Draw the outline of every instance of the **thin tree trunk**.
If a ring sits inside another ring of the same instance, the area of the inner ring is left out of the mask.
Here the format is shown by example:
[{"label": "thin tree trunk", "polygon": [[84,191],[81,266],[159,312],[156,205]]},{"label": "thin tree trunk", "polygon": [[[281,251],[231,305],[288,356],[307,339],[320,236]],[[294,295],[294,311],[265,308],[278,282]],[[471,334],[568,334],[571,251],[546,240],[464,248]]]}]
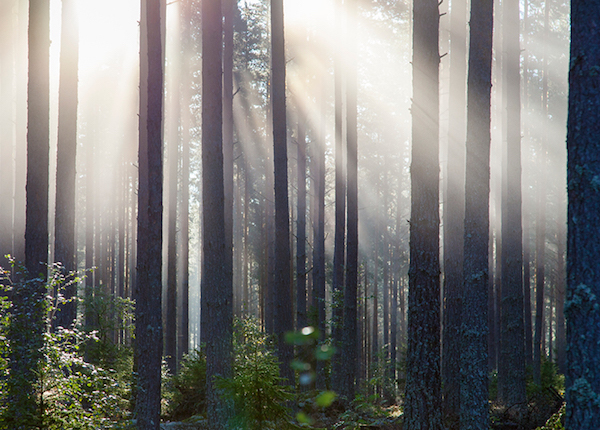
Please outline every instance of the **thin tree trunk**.
[{"label": "thin tree trunk", "polygon": [[297,314],[296,319],[298,331],[307,325],[306,277],[306,138],[304,126],[304,118],[302,115],[298,120],[297,165],[297,186],[298,190],[297,205],[297,241],[296,264],[297,277],[296,296],[296,304]]},{"label": "thin tree trunk", "polygon": [[533,342],[533,376],[535,384],[541,384],[542,339],[544,335],[543,331],[544,315],[545,261],[546,235],[546,223],[545,206],[546,202],[545,185],[545,172],[546,166],[544,150],[542,150],[539,159],[540,167],[538,171],[538,187],[537,194],[538,198],[537,205],[536,236],[536,303],[535,330]]},{"label": "thin tree trunk", "polygon": [[530,229],[531,227],[528,213],[526,208],[524,208],[523,221],[523,282],[524,304],[524,316],[525,338],[525,352],[526,366],[533,366],[533,340],[532,336],[533,332],[532,322],[531,301],[531,261]]},{"label": "thin tree trunk", "polygon": [[17,44],[14,38],[13,25],[14,27],[13,9],[16,2],[12,0],[2,2],[0,6],[0,16],[4,17],[8,22],[3,23],[0,33],[1,42],[0,53],[2,60],[0,64],[0,100],[2,100],[0,107],[0,200],[0,208],[0,266],[8,268],[8,263],[5,259],[5,255],[10,254],[14,257],[13,239],[14,235],[13,222],[14,218],[13,211],[13,192],[15,168],[13,162],[14,158],[15,134],[13,102],[16,64],[14,56],[14,48]]},{"label": "thin tree trunk", "polygon": [[193,53],[189,41],[191,36],[192,0],[184,0],[181,9],[182,32],[181,36],[183,63],[180,72],[180,84],[182,89],[181,132],[181,198],[180,203],[181,253],[181,274],[180,291],[181,301],[178,349],[178,360],[189,351],[189,271],[189,184],[190,164],[191,116],[190,112],[191,98],[190,58]]},{"label": "thin tree trunk", "polygon": [[[316,217],[313,233],[313,300],[314,306],[317,312],[317,326],[324,341],[326,337],[325,290],[325,195],[325,149],[324,134],[321,128],[318,132],[318,136],[313,146],[314,150],[313,156],[315,160],[315,170],[312,174],[312,178],[315,183],[315,193],[314,197]],[[318,389],[324,389],[326,380],[325,367],[324,361],[318,360],[316,364],[317,369],[316,385]],[[323,111],[320,116],[324,116]]]},{"label": "thin tree trunk", "polygon": [[[170,127],[169,140],[167,144],[167,185],[168,189],[167,226],[167,283],[166,306],[166,316],[164,336],[165,349],[164,353],[170,373],[175,374],[177,367],[177,281],[177,213],[178,149],[181,138],[179,131],[179,108],[180,92],[177,84],[173,82],[170,89],[171,93],[171,109],[177,115],[170,118]],[[177,62],[179,58],[173,58],[171,62]],[[178,57],[179,52],[173,54]]]},{"label": "thin tree trunk", "polygon": [[[13,252],[17,261],[25,263],[25,247],[26,201],[26,171],[16,169],[14,181],[13,238]],[[22,166],[26,165],[27,159],[27,100],[24,98],[17,98],[16,103],[16,120],[15,124],[16,132],[15,166]],[[28,49],[26,49],[28,33],[28,1],[18,1],[18,45],[22,49],[16,51],[16,66],[18,70],[24,70],[28,67],[27,62]],[[15,91],[23,93],[27,90],[28,76],[24,73],[15,76]]]},{"label": "thin tree trunk", "polygon": [[391,325],[390,340],[390,371],[389,376],[391,381],[394,381],[393,386],[393,390],[390,394],[392,395],[391,402],[395,402],[396,398],[397,384],[396,385],[397,377],[396,371],[397,361],[397,346],[398,326],[397,328],[398,320],[398,289],[399,281],[395,278],[392,282],[391,301],[391,308],[390,321]]},{"label": "thin tree trunk", "polygon": [[[546,153],[548,144],[546,131],[544,131],[542,137],[541,146],[538,157],[540,167],[538,170],[537,209],[536,232],[536,318],[535,331],[533,345],[533,378],[535,383],[541,384],[541,363],[543,351],[542,345],[544,334],[543,327],[544,317],[545,259],[546,237],[546,181],[547,157]],[[544,130],[547,130],[548,124],[548,88],[547,49],[544,48],[543,58],[542,99],[542,110],[544,113]],[[548,0],[545,1],[544,38],[547,42],[548,35],[549,13]]]},{"label": "thin tree trunk", "polygon": [[[526,366],[529,367],[533,365],[533,341],[532,337],[533,331],[532,325],[531,302],[531,287],[530,234],[531,225],[528,210],[528,203],[529,197],[525,196],[524,202],[523,225],[523,261],[524,259],[523,274],[524,308],[525,332],[525,350]],[[529,108],[528,82],[529,78],[529,53],[528,46],[529,34],[528,29],[529,17],[529,0],[524,0],[523,37],[523,45],[524,50],[523,57],[523,109],[526,113]],[[525,122],[523,134],[529,138],[528,124]],[[523,189],[527,189],[526,185]]]},{"label": "thin tree trunk", "polygon": [[[233,35],[234,31],[233,27],[234,7],[234,0],[221,0],[223,19],[223,93],[223,162],[224,182],[225,204],[225,228],[227,252],[230,253],[233,251],[233,203],[234,199],[233,195],[234,191],[233,166],[234,125],[233,112],[233,56],[234,46]],[[233,272],[233,266],[230,270]]]},{"label": "thin tree trunk", "polygon": [[346,70],[347,100],[346,106],[347,124],[347,221],[346,275],[344,298],[344,312],[342,358],[344,365],[341,392],[349,401],[354,398],[358,364],[357,308],[358,266],[358,209],[357,164],[357,60],[356,47],[357,49],[356,29],[358,25],[357,0],[348,0],[345,4],[347,12],[346,35],[348,55],[348,66]]},{"label": "thin tree trunk", "polygon": [[[565,290],[566,284],[565,251],[566,233],[565,212],[563,208],[557,220],[557,266],[556,270],[557,274],[556,295],[556,362],[560,373],[565,374],[566,370],[566,342],[565,319]],[[564,190],[558,200],[559,205],[556,207],[564,207]]]},{"label": "thin tree trunk", "polygon": [[[335,140],[335,227],[332,286],[333,303],[332,320],[332,338],[333,344],[336,349],[341,348],[342,341],[344,274],[345,261],[346,205],[346,179],[344,165],[343,124],[342,76],[342,27],[342,0],[335,0],[335,24],[336,32],[334,58],[334,66]],[[339,390],[341,386],[342,369],[341,354],[337,353],[333,356],[332,369],[332,385],[335,390]]]},{"label": "thin tree trunk", "polygon": [[[85,247],[85,264],[86,270],[91,270],[94,265],[94,222],[95,214],[94,189],[94,176],[95,172],[94,165],[94,140],[92,127],[88,123],[88,129],[91,135],[86,142],[86,220]],[[85,281],[85,326],[87,330],[93,330],[96,326],[96,319],[93,314],[93,308],[91,305],[94,294],[94,272],[88,272]]]}]

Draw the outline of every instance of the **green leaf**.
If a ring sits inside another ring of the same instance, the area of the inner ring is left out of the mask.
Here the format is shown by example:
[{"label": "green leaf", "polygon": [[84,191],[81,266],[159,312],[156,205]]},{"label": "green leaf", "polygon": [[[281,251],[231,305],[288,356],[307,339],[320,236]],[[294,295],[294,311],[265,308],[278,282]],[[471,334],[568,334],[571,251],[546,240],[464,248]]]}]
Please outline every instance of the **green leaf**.
[{"label": "green leaf", "polygon": [[292,360],[291,366],[294,370],[299,371],[306,371],[310,370],[310,366],[311,367],[309,363],[303,362],[298,360],[294,360],[293,362]]},{"label": "green leaf", "polygon": [[321,345],[316,349],[315,353],[316,359],[322,361],[331,359],[335,352],[335,348],[332,347],[328,345]]},{"label": "green leaf", "polygon": [[319,407],[328,407],[332,404],[336,397],[337,396],[335,392],[331,391],[325,391],[317,396],[315,400]]},{"label": "green leaf", "polygon": [[297,419],[299,423],[311,425],[312,424],[312,420],[306,413],[302,412],[298,412],[296,415],[296,419]]}]

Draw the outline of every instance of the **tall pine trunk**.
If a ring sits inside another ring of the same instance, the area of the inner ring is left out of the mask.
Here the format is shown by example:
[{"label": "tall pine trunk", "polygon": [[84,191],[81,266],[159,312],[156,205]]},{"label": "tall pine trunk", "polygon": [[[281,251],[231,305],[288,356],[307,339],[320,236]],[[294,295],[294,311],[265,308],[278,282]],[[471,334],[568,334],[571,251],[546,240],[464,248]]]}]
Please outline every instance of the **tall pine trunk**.
[{"label": "tall pine trunk", "polygon": [[444,293],[442,371],[444,406],[444,416],[449,425],[453,426],[457,423],[460,409],[460,320],[462,289],[462,270],[463,256],[465,156],[466,110],[466,38],[467,0],[452,0],[451,6],[450,73],[449,128],[444,207],[444,237]]},{"label": "tall pine trunk", "polygon": [[275,274],[273,287],[274,307],[274,329],[277,336],[281,375],[288,384],[294,385],[294,374],[290,365],[293,357],[293,347],[285,342],[285,333],[293,329],[292,292],[290,274],[290,245],[287,163],[287,130],[285,84],[286,80],[285,63],[284,23],[283,0],[271,0],[272,85],[273,142],[275,214]]},{"label": "tall pine trunk", "polygon": [[488,293],[489,261],[488,257],[489,227],[490,155],[491,133],[490,129],[491,111],[491,85],[493,17],[493,0],[471,3],[468,85],[468,102],[466,156],[464,243],[464,258],[463,269],[464,283],[462,301],[460,344],[460,430],[476,430],[487,428],[489,424],[488,365]]},{"label": "tall pine trunk", "polygon": [[498,393],[500,401],[507,407],[515,406],[514,411],[518,414],[523,413],[526,398],[525,387],[525,369],[524,306],[522,273],[523,259],[522,255],[521,164],[521,128],[520,83],[519,4],[518,0],[505,0],[503,7],[503,49],[505,53],[504,68],[504,85],[506,89],[507,141],[506,162],[507,170],[502,174],[506,176],[506,204],[502,214],[502,270],[500,352],[498,383]]},{"label": "tall pine trunk", "polygon": [[27,272],[27,281],[16,287],[12,294],[11,325],[8,333],[11,344],[9,359],[8,415],[13,417],[13,428],[25,428],[42,425],[38,398],[37,387],[39,379],[38,366],[42,358],[43,332],[45,328],[42,302],[45,298],[48,249],[49,115],[49,77],[50,15],[48,2],[35,2],[30,4],[29,13],[28,44],[29,66],[27,124],[27,155],[25,253],[25,265]]},{"label": "tall pine trunk", "polygon": [[[344,275],[345,258],[346,208],[346,181],[344,165],[343,124],[342,75],[342,23],[342,0],[336,0],[334,4],[336,9],[335,20],[336,36],[334,50],[334,103],[335,112],[334,116],[335,138],[335,220],[332,290],[333,301],[332,320],[332,340],[335,348],[340,349],[342,340]],[[341,355],[337,353],[333,356],[332,369],[332,387],[338,390],[341,385],[342,368]]]},{"label": "tall pine trunk", "polygon": [[600,61],[600,46],[597,42],[600,35],[600,28],[594,24],[600,20],[600,3],[572,0],[571,5],[571,37],[567,150],[568,200],[567,289],[565,308],[567,324],[566,423],[566,429],[588,430],[597,429],[600,412],[600,367],[598,349],[600,342],[600,307],[598,303],[600,288],[600,200],[597,183],[600,172],[600,154],[597,149],[597,137],[600,132],[600,76],[595,72]]},{"label": "tall pine trunk", "polygon": [[306,273],[306,169],[306,136],[304,126],[304,117],[300,112],[298,121],[297,162],[297,186],[298,190],[297,203],[297,237],[296,260],[296,277],[297,281],[296,288],[296,316],[297,330],[300,330],[307,325]]},{"label": "tall pine trunk", "polygon": [[178,360],[189,351],[189,218],[189,186],[190,164],[191,117],[190,108],[192,95],[191,90],[190,58],[192,54],[192,50],[190,40],[191,36],[192,0],[183,0],[180,20],[182,24],[181,35],[181,44],[183,57],[179,83],[181,87],[182,100],[181,121],[181,192],[180,208],[181,248],[181,275],[180,290],[181,301],[178,349]]},{"label": "tall pine trunk", "polygon": [[[79,34],[76,4],[75,0],[62,0],[62,19],[59,110],[56,186],[55,233],[55,261],[62,263],[67,273],[76,270],[75,244],[75,203],[76,181],[77,124]],[[74,321],[76,317],[76,301],[71,301],[64,304],[57,315],[56,326],[69,327]],[[76,283],[67,286],[64,294],[66,299],[72,299],[76,294]]]},{"label": "tall pine trunk", "polygon": [[[223,98],[223,163],[224,185],[225,211],[225,228],[227,252],[230,253],[233,251],[233,231],[234,171],[234,129],[233,106],[233,70],[234,38],[234,27],[233,22],[235,5],[233,0],[221,0],[223,19],[223,81],[222,86],[223,90],[222,94]],[[233,272],[233,265],[230,270]]]},{"label": "tall pine trunk", "polygon": [[410,257],[408,309],[408,336],[407,367],[404,426],[407,430],[426,429],[436,430],[442,428],[442,409],[440,363],[440,268],[439,245],[439,66],[440,59],[438,46],[439,26],[438,0],[413,0],[413,61],[412,147],[411,186]]},{"label": "tall pine trunk", "polygon": [[137,372],[137,381],[135,407],[135,414],[138,429],[159,429],[160,423],[161,388],[162,334],[161,300],[162,282],[163,165],[163,56],[164,8],[161,0],[147,0],[142,3],[141,59],[140,116],[138,214],[137,261],[137,273],[134,297],[136,301],[135,314],[135,361]]},{"label": "tall pine trunk", "polygon": [[216,379],[220,377],[231,377],[232,367],[232,325],[233,313],[232,256],[226,233],[223,148],[222,65],[222,18],[221,1],[202,1],[202,102],[202,155],[203,259],[203,269],[201,285],[201,292],[204,297],[202,305],[202,331],[206,346],[207,368],[206,372],[207,414],[211,429],[224,429],[229,413],[229,409],[216,386]]},{"label": "tall pine trunk", "polygon": [[347,222],[346,265],[344,299],[342,360],[343,364],[343,376],[341,382],[341,394],[349,400],[354,399],[358,365],[357,302],[358,276],[358,225],[357,148],[357,59],[356,50],[357,46],[356,29],[358,25],[357,0],[347,0],[345,4],[347,12],[346,34],[347,46],[347,61],[348,66],[346,70],[347,100],[346,105],[347,125],[347,189]]},{"label": "tall pine trunk", "polygon": [[9,253],[14,257],[13,239],[14,235],[13,222],[14,218],[13,209],[13,188],[15,171],[13,161],[15,131],[13,103],[16,64],[14,56],[14,51],[17,44],[14,38],[14,18],[13,9],[16,3],[14,0],[3,1],[0,7],[0,13],[8,22],[3,23],[0,33],[1,40],[0,51],[2,58],[0,65],[0,100],[2,100],[0,107],[0,200],[0,208],[0,266],[7,267],[7,262],[4,257]]},{"label": "tall pine trunk", "polygon": [[[316,324],[321,334],[321,339],[325,341],[326,337],[325,288],[326,281],[325,266],[325,144],[322,124],[318,124],[320,128],[313,146],[314,167],[314,171],[311,176],[315,184],[314,206],[315,212],[315,222],[313,232],[313,302],[317,318]],[[318,360],[316,364],[317,376],[316,383],[317,389],[324,389],[326,380],[325,367],[324,361]],[[325,116],[322,108],[321,110],[321,117]]]},{"label": "tall pine trunk", "polygon": [[[168,118],[170,129],[167,145],[167,176],[166,183],[168,200],[166,213],[167,217],[167,283],[166,306],[166,317],[164,334],[165,358],[170,372],[174,375],[177,368],[177,283],[177,214],[178,150],[180,138],[179,127],[179,107],[180,93],[174,81],[170,88],[171,94],[171,109],[177,116]],[[173,64],[179,61],[177,52],[172,60]]]}]

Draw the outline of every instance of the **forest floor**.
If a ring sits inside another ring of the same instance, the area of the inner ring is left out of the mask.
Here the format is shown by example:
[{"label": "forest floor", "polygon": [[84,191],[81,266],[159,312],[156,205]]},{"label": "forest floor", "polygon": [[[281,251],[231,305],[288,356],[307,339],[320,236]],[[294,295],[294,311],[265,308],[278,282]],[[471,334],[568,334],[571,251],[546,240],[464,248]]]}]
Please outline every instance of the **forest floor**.
[{"label": "forest floor", "polygon": [[[310,415],[313,420],[311,426],[297,427],[318,430],[402,430],[402,408],[397,405],[386,407],[374,407],[368,411],[364,409],[360,411],[349,409],[344,409],[335,402],[331,407]],[[502,409],[492,404],[490,412],[490,430],[555,430],[564,429],[564,409],[563,404],[557,398],[555,402],[535,399],[528,404],[527,416],[523,417],[520,424],[510,410]],[[174,422],[161,424],[161,430],[204,430],[208,428],[205,420],[199,420],[195,422]],[[269,426],[265,428],[273,428]]]}]

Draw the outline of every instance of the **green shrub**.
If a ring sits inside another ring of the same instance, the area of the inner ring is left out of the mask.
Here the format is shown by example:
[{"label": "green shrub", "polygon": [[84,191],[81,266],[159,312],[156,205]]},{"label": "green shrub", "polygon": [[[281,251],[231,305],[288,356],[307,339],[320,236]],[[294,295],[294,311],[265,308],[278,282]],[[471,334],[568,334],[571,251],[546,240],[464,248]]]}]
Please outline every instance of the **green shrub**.
[{"label": "green shrub", "polygon": [[[51,274],[45,285],[47,294],[15,307],[8,299],[10,290],[14,297],[28,297],[31,289],[39,290],[39,280],[13,283],[9,279],[7,270],[1,272],[0,306],[3,310],[0,319],[0,374],[9,376],[5,379],[0,377],[0,428],[28,428],[39,427],[50,430],[59,429],[93,429],[112,428],[114,424],[128,417],[128,400],[130,389],[131,355],[121,354],[118,358],[121,370],[107,369],[86,359],[84,351],[86,345],[95,345],[99,340],[95,332],[86,332],[75,326],[70,328],[59,327],[52,331],[51,321],[56,311],[64,301],[62,293],[69,282],[79,282],[74,273],[64,277],[61,265],[54,265],[51,269]],[[21,347],[21,356],[35,356],[36,362],[32,378],[20,378],[11,373],[11,349]],[[41,309],[39,321],[34,324],[41,324],[41,346],[21,344],[21,339],[31,331],[32,319],[29,315],[33,307]],[[23,390],[33,390],[35,411],[30,411],[30,405],[15,404],[9,401],[9,383],[13,392],[23,386]]]},{"label": "green shrub", "polygon": [[226,401],[232,401],[235,413],[230,424],[231,428],[237,428],[253,430],[280,429],[289,427],[289,412],[286,405],[293,397],[289,387],[282,385],[283,380],[279,375],[279,364],[271,341],[260,329],[256,320],[250,317],[241,318],[234,322],[234,354],[233,377],[217,381],[217,385],[225,393]]},{"label": "green shrub", "polygon": [[206,357],[203,349],[197,349],[183,358],[178,373],[174,376],[166,380],[167,389],[170,398],[168,402],[167,411],[167,416],[171,419],[178,421],[197,415],[206,413]]}]

